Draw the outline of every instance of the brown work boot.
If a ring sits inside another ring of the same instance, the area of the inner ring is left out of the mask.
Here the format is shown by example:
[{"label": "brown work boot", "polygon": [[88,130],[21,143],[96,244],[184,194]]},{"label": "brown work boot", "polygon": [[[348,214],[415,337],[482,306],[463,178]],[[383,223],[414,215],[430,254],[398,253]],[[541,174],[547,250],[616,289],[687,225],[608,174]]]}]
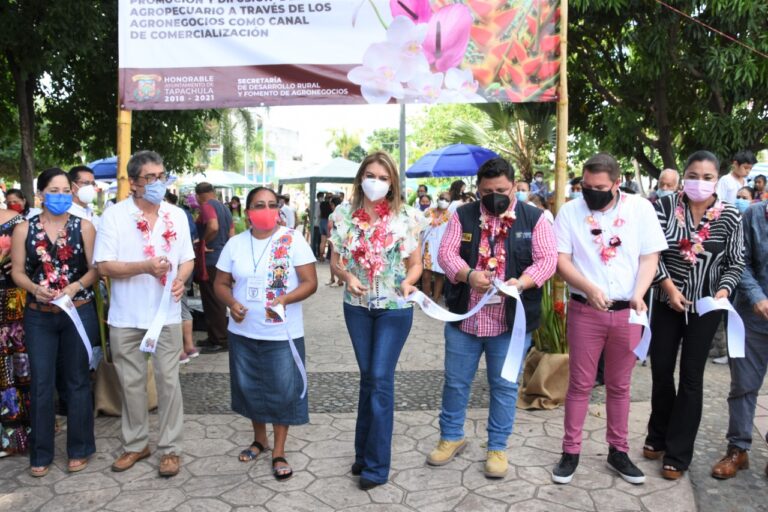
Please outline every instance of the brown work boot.
[{"label": "brown work boot", "polygon": [[123,452],[115,461],[110,468],[114,472],[122,472],[129,469],[135,465],[135,463],[150,456],[150,451],[147,445],[141,452]]},{"label": "brown work boot", "polygon": [[164,454],[161,458],[159,469],[159,475],[163,477],[172,477],[178,474],[181,466],[180,457],[174,453],[167,453],[169,454]]},{"label": "brown work boot", "polygon": [[749,469],[749,460],[747,451],[729,445],[726,455],[713,466],[711,476],[717,479],[729,479],[735,476],[739,470],[745,469]]}]

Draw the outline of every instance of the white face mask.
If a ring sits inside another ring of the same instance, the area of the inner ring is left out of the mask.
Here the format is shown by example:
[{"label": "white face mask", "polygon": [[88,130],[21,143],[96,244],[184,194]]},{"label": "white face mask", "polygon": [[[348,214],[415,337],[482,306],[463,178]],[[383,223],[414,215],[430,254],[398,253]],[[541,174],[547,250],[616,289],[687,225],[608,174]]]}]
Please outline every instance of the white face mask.
[{"label": "white face mask", "polygon": [[543,182],[543,177],[541,176],[536,176],[535,178],[535,182],[539,183]]},{"label": "white face mask", "polygon": [[96,197],[97,193],[95,187],[92,185],[88,185],[79,188],[77,194],[79,200],[87,204],[91,203]]},{"label": "white face mask", "polygon": [[439,208],[442,209],[447,209],[449,205],[449,201],[443,199],[439,199],[437,203]]},{"label": "white face mask", "polygon": [[390,183],[372,178],[367,178],[362,181],[362,188],[365,195],[370,201],[375,202],[385,197],[389,191],[390,187]]}]

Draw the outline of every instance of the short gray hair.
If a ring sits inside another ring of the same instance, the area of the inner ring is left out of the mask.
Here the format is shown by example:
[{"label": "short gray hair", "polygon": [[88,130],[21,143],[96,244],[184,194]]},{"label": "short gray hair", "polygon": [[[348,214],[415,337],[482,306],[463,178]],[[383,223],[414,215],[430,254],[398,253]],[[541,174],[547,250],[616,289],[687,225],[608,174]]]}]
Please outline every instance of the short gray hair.
[{"label": "short gray hair", "polygon": [[680,176],[677,170],[668,168],[661,171],[661,172],[659,176],[659,181],[661,180],[664,175],[670,175],[674,177],[675,185],[679,184],[680,178]]},{"label": "short gray hair", "polygon": [[129,160],[127,166],[127,174],[130,179],[135,180],[139,177],[142,167],[149,163],[155,164],[163,166],[163,158],[157,153],[150,150],[142,150],[133,154]]}]

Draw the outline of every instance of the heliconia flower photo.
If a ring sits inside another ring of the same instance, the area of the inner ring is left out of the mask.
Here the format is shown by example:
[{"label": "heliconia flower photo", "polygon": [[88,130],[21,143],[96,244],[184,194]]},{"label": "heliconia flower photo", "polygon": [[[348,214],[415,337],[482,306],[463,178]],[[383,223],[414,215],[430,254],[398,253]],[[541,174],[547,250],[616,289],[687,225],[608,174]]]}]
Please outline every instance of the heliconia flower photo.
[{"label": "heliconia flower photo", "polygon": [[[349,71],[347,78],[359,87],[363,98],[369,103],[476,103],[500,101],[507,102],[543,102],[556,101],[560,64],[559,52],[560,40],[558,33],[559,3],[553,0],[491,0],[487,1],[471,0],[465,3],[453,3],[441,0],[390,0],[385,10],[382,1],[362,0],[351,20],[353,30],[361,9],[373,9],[381,25],[381,39],[365,48],[361,48],[360,64]],[[385,21],[387,10],[392,21]]]}]

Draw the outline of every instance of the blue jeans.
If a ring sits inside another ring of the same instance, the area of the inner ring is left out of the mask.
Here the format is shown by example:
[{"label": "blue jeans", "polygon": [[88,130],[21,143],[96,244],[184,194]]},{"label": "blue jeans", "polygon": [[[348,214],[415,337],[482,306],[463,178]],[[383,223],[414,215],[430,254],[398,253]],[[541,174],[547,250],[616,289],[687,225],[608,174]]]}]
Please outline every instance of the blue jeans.
[{"label": "blue jeans", "polygon": [[[477,369],[481,354],[485,353],[488,381],[490,389],[490,405],[487,425],[488,441],[488,450],[506,450],[508,437],[511,433],[513,428],[518,390],[518,383],[508,381],[500,376],[509,345],[511,331],[492,337],[479,337],[462,331],[448,322],[445,327],[446,348],[445,353],[445,379],[442,398],[442,407],[439,419],[442,440],[457,441],[464,438],[464,423],[473,380]],[[525,340],[525,354],[531,343],[531,334],[527,333]]]},{"label": "blue jeans", "polygon": [[[67,402],[67,454],[70,459],[85,459],[95,452],[93,405],[87,352],[73,323],[65,313],[44,312],[27,307],[24,316],[25,339],[30,360],[31,382],[30,420],[31,424],[30,449],[30,462],[32,466],[46,466],[52,463],[54,456],[54,426],[55,422],[54,395],[57,379],[57,372],[61,372],[60,379]],[[98,326],[95,308],[92,302],[76,308],[89,337],[95,340],[98,335]]]},{"label": "blue jeans", "polygon": [[[729,412],[729,426],[727,434],[728,445],[744,450],[751,450],[753,427],[758,395],[768,368],[768,335],[754,330],[747,324],[745,328],[745,358],[730,358],[731,387],[728,398]],[[768,434],[765,439],[768,443]]]},{"label": "blue jeans", "polygon": [[413,308],[393,309],[368,309],[364,307],[354,306],[344,303],[344,315],[346,324],[353,346],[360,372],[360,387],[355,439],[355,461],[363,466],[362,477],[381,484],[387,481],[390,468],[394,409],[394,377],[396,365],[411,328],[413,317]]}]

